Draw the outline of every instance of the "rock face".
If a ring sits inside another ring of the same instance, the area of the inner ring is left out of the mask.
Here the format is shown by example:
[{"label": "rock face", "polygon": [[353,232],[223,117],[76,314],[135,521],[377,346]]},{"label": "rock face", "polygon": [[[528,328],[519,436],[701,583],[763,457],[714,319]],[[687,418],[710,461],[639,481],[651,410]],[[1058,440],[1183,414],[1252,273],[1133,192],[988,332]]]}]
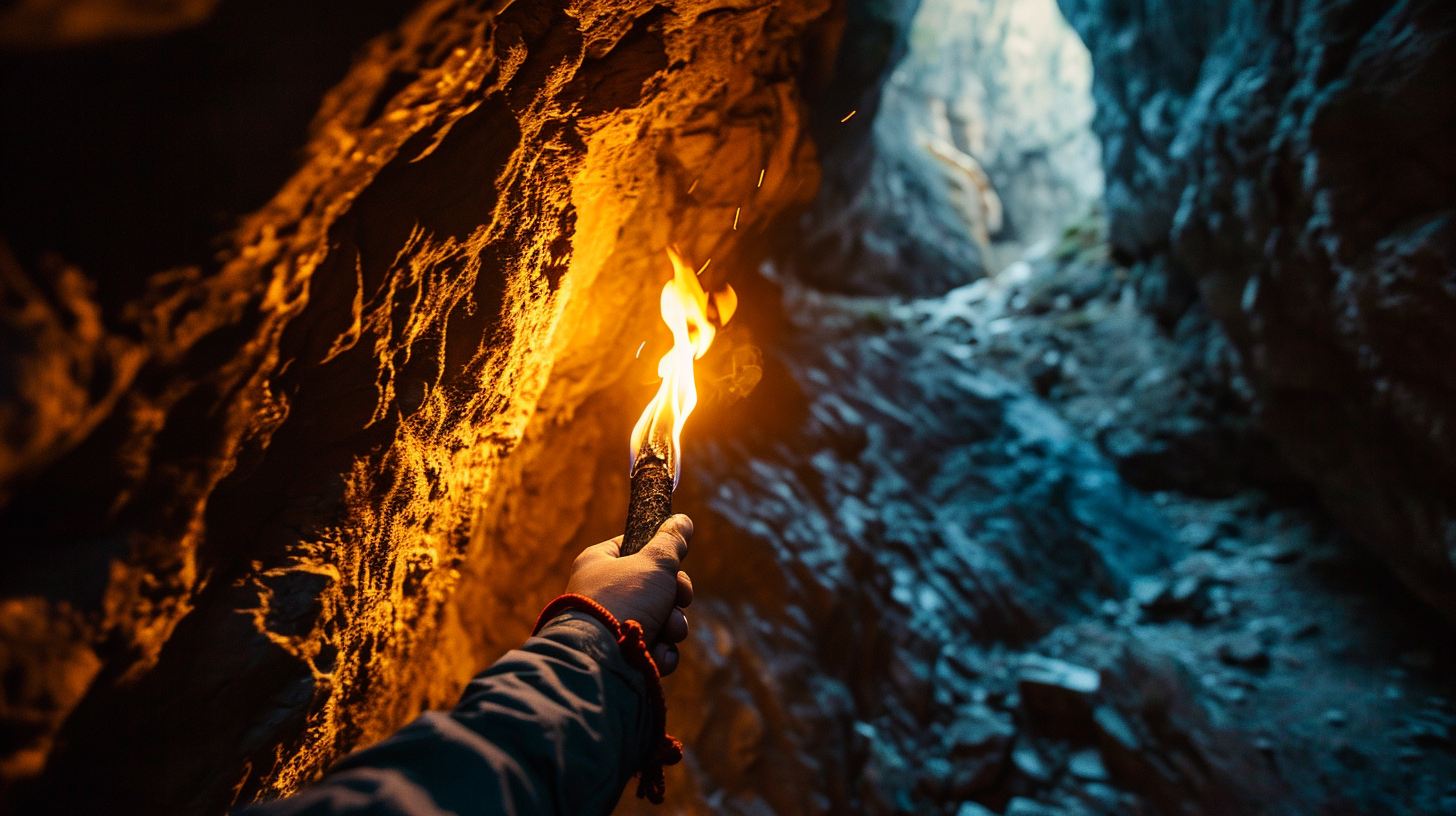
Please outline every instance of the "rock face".
[{"label": "rock face", "polygon": [[[698,588],[682,670],[668,681],[670,728],[687,742],[687,760],[669,771],[670,807],[688,813],[817,814],[1436,813],[1453,810],[1456,638],[1397,606],[1318,517],[1250,491],[1261,439],[1243,415],[1253,396],[1166,243],[1175,210],[1138,257],[1122,146],[1108,138],[1119,252],[1109,252],[1095,216],[1066,232],[1057,248],[1002,267],[996,253],[1036,239],[1092,192],[1085,75],[1054,68],[1075,44],[1046,2],[915,2],[559,3],[288,4],[181,2],[167,13],[90,0],[92,30],[38,12],[68,3],[22,3],[0,15],[2,58],[3,100],[43,112],[0,134],[0,287],[0,810],[209,814],[298,787],[349,748],[380,738],[426,706],[448,706],[468,676],[521,640],[581,548],[622,532],[627,499],[626,442],[668,338],[655,310],[670,242],[740,291],[739,314],[699,365],[703,402],[686,430],[685,476],[673,501],[698,521],[689,567]],[[1172,10],[1169,32],[1215,30],[1237,16]],[[1166,50],[1163,66],[1188,62],[1167,32],[1117,46]],[[978,163],[990,185],[956,200],[946,168],[970,180]],[[173,31],[164,38],[50,52],[140,31]],[[299,73],[286,99],[265,94],[280,69]],[[1119,92],[1132,99],[1159,86],[1129,72]],[[946,47],[972,75],[931,70]],[[178,71],[194,66],[199,88],[173,88]],[[819,178],[811,132],[829,177],[809,211]],[[1152,173],[1160,154],[1145,147],[1134,164]],[[121,99],[109,119],[85,99]],[[217,211],[237,219],[216,245]],[[945,136],[939,155],[909,136]],[[1269,282],[1248,290],[1256,313]]]},{"label": "rock face", "polygon": [[[512,511],[490,491],[565,451],[519,445],[530,420],[555,423],[631,366],[633,348],[658,325],[655,290],[670,272],[662,248],[672,241],[723,276],[750,264],[734,248],[815,189],[815,169],[801,114],[802,44],[828,3],[756,3],[728,10],[702,4],[516,2],[499,12],[438,0],[419,5],[395,28],[401,8],[382,3],[344,29],[356,40],[224,2],[213,21],[154,41],[57,56],[49,32],[4,59],[7,107],[32,111],[25,128],[6,129],[4,227],[13,249],[0,253],[4,370],[0,465],[4,568],[0,570],[0,766],[7,800],[33,809],[205,813],[294,788],[349,748],[387,734],[425,705],[445,705],[495,647],[452,606],[463,575],[484,575],[524,607],[560,589],[564,566],[540,543],[525,553],[537,567],[508,573],[487,532]],[[246,123],[274,116],[272,88],[293,66],[313,66],[315,117],[307,135],[253,140]],[[48,98],[92,99],[138,91],[115,122],[78,102],[78,121],[46,116]],[[242,215],[219,248],[209,248],[207,219],[219,203]],[[185,70],[204,92],[167,94]],[[195,181],[240,178],[234,195]],[[253,145],[282,146],[283,159],[250,154]],[[86,166],[102,168],[106,184],[86,185]],[[213,117],[217,130],[170,132]],[[6,17],[6,36],[31,30]],[[194,138],[221,152],[193,151]]]},{"label": "rock face", "polygon": [[795,274],[825,289],[865,294],[935,295],[1002,267],[1017,256],[1021,247],[1057,235],[1069,216],[1091,207],[1102,190],[1098,145],[1089,128],[1091,70],[1087,52],[1051,0],[921,0],[913,18],[901,22],[907,52],[888,75],[876,107],[856,114],[873,118],[866,134],[850,122],[824,124],[820,142],[829,144],[827,181],[807,222],[809,232]]},{"label": "rock face", "polygon": [[[1177,533],[1172,566],[1135,576],[1125,596],[1101,604],[1093,618],[1068,608],[1069,621],[1038,642],[998,654],[1019,681],[1018,736],[1006,778],[974,800],[991,806],[1014,794],[1005,812],[1117,813],[1134,811],[1236,813],[1383,812],[1417,814],[1449,810],[1456,753],[1421,748],[1427,722],[1446,719],[1456,681],[1456,638],[1318,513],[1288,479],[1247,417],[1230,346],[1195,303],[1170,334],[1136,297],[1141,278],[1109,257],[1091,225],[1079,224],[1049,258],[1028,257],[995,276],[937,298],[887,310],[920,315],[921,330],[965,343],[976,367],[1000,372],[1026,391],[1037,393],[1074,434],[1096,445],[1128,483],[1150,493],[1159,517]],[[991,672],[968,682],[992,698],[1010,683]],[[1088,746],[1097,750],[1109,781],[1097,781]],[[1208,767],[1238,779],[1210,784]],[[1240,769],[1235,757],[1266,759]],[[1085,670],[1098,669],[1096,688]]]},{"label": "rock face", "polygon": [[1190,301],[1195,285],[1236,346],[1257,398],[1257,417],[1293,466],[1314,483],[1328,511],[1390,566],[1417,595],[1449,619],[1456,621],[1456,381],[1452,379],[1456,296],[1451,277],[1456,260],[1456,159],[1448,147],[1456,125],[1456,10],[1448,3],[1363,0],[1293,7],[1257,0],[1199,3],[1062,0],[1062,8],[1092,49],[1113,243],[1119,252],[1150,267],[1149,286],[1175,313]]},{"label": "rock face", "polygon": [[[1122,813],[1283,814],[1322,812],[1441,813],[1456,756],[1441,748],[1414,750],[1415,724],[1447,722],[1456,667],[1448,631],[1410,612],[1318,518],[1242,487],[1213,500],[1130,489],[1109,426],[1151,438],[1179,424],[1196,429],[1219,387],[1205,369],[1225,364],[1204,333],[1168,338],[1137,305],[1132,278],[1103,253],[1023,263],[939,298],[910,301],[829,295],[786,280],[785,327],[764,332],[763,383],[743,404],[710,404],[696,422],[676,503],[699,523],[688,565],[701,592],[682,671],[668,683],[670,717],[688,746],[688,761],[669,778],[673,807],[725,813],[959,813],[969,803],[999,812],[1079,816]],[[616,531],[626,488],[620,466],[608,457],[577,546]],[[1102,280],[1102,288],[1048,309],[1035,304],[1048,288],[1085,275]],[[593,414],[630,419],[626,406],[604,398],[577,415],[578,428],[602,424]],[[555,504],[576,491],[573,475],[519,493]],[[1033,362],[1059,350],[1057,382],[1039,397]],[[744,306],[763,317],[775,308],[760,292]],[[1332,724],[1328,711],[1363,711]]]}]

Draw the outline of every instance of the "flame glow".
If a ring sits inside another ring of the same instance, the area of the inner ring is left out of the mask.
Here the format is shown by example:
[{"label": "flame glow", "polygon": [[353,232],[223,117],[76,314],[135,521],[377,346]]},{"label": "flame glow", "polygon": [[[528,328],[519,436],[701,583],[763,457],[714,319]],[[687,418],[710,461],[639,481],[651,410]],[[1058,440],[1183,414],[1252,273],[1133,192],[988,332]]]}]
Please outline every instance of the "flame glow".
[{"label": "flame glow", "polygon": [[673,334],[673,347],[659,360],[657,371],[662,380],[659,390],[637,421],[631,436],[631,473],[635,468],[642,453],[648,453],[670,465],[675,487],[679,478],[681,461],[681,432],[686,420],[698,403],[694,375],[694,361],[702,356],[712,344],[718,328],[727,323],[736,309],[737,297],[731,286],[710,294],[703,289],[696,274],[673,247],[667,250],[674,269],[674,278],[663,286],[660,301],[661,316]]}]

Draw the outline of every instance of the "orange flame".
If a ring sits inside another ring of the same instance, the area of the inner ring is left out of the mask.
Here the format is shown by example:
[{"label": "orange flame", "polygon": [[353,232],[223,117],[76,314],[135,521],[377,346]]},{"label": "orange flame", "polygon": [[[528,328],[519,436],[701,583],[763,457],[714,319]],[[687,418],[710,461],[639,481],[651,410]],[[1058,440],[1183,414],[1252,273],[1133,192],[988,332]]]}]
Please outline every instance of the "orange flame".
[{"label": "orange flame", "polygon": [[693,361],[703,356],[711,345],[718,329],[729,321],[736,309],[737,297],[730,285],[710,294],[704,290],[692,268],[686,264],[674,247],[666,249],[674,269],[674,278],[663,286],[660,301],[661,316],[673,334],[674,346],[659,360],[657,371],[662,380],[659,390],[637,421],[631,436],[631,472],[635,471],[638,460],[645,452],[671,466],[675,488],[679,477],[681,461],[681,430],[697,403]]}]

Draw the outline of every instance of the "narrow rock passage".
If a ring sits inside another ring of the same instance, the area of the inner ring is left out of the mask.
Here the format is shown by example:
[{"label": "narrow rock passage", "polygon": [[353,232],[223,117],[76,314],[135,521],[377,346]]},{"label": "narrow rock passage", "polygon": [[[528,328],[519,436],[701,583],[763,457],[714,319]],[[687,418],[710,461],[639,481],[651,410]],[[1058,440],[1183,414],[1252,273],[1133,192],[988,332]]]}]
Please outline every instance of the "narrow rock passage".
[{"label": "narrow rock passage", "polygon": [[0,509],[0,813],[217,813],[304,787],[338,759],[457,699],[467,680],[524,639],[581,551],[624,530],[629,430],[658,383],[652,365],[672,341],[658,311],[669,245],[740,294],[739,310],[695,371],[703,402],[689,421],[677,508],[694,516],[692,630],[668,689],[670,730],[687,744],[661,810],[627,799],[618,812],[740,816],[1246,816],[1456,816],[1456,196],[1456,5],[1447,0],[734,0],[279,0],[23,0],[0,10]]},{"label": "narrow rock passage", "polygon": [[[1456,637],[1405,594],[1384,566],[1340,532],[1255,418],[1258,396],[1235,349],[1174,263],[1157,252],[1134,258],[1113,243],[1103,208],[1087,54],[1051,4],[925,0],[906,27],[909,52],[887,78],[873,123],[861,137],[829,132],[824,187],[795,244],[760,270],[782,290],[765,298],[784,318],[765,346],[764,383],[744,402],[706,417],[680,501],[701,520],[695,567],[709,593],[672,705],[690,735],[688,771],[678,773],[680,804],[725,813],[1164,814],[1455,813]],[[1099,79],[1105,139],[1117,126],[1116,73]],[[1111,169],[1121,173],[1127,144],[1116,142]]]},{"label": "narrow rock passage", "polygon": [[[1248,427],[1215,427],[1209,405],[1228,399],[1209,370],[1228,364],[1215,331],[1167,333],[1138,304],[1128,270],[1115,266],[1084,222],[1051,257],[1034,258],[936,299],[908,300],[826,295],[786,279],[784,302],[793,329],[769,354],[784,365],[740,409],[765,424],[699,448],[687,506],[702,519],[695,568],[714,598],[700,611],[691,672],[672,687],[675,715],[687,720],[693,782],[701,803],[723,813],[854,811],[880,813],[1017,814],[1440,813],[1453,792],[1451,660],[1450,636],[1399,597],[1390,580],[1271,472],[1263,482],[1226,464],[1257,443]],[[768,419],[773,405],[802,404],[798,416]]]}]

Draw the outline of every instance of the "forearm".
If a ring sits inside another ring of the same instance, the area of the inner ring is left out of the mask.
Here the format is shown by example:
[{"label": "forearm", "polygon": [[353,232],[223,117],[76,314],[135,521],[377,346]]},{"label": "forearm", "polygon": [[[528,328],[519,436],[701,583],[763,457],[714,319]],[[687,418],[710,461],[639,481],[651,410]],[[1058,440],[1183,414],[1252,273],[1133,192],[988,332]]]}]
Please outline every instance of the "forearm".
[{"label": "forearm", "polygon": [[344,759],[325,779],[296,796],[249,811],[249,816],[291,816],[305,814],[481,814],[606,814],[612,810],[626,782],[639,767],[653,738],[642,675],[627,664],[604,625],[573,611],[556,617],[535,637],[474,678],[454,711],[427,713],[385,741]]}]

